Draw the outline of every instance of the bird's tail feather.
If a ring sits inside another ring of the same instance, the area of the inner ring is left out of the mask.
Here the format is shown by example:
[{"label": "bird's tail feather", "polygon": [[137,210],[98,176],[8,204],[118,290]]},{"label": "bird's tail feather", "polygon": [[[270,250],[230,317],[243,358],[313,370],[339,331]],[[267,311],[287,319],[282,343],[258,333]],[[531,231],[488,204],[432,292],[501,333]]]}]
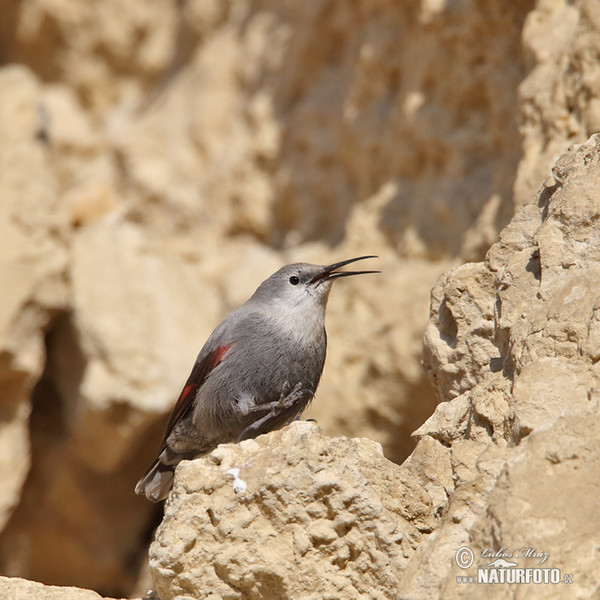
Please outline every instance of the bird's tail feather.
[{"label": "bird's tail feather", "polygon": [[174,467],[163,464],[158,458],[152,465],[141,479],[137,483],[135,489],[135,494],[144,495],[152,502],[158,502],[165,499],[172,486],[174,475]]}]

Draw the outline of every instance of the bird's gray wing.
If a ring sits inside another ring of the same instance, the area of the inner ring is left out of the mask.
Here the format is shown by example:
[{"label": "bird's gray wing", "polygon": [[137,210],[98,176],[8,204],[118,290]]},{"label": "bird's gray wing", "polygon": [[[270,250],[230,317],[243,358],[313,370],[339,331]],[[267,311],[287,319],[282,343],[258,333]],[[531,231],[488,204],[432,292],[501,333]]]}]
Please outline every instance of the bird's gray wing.
[{"label": "bird's gray wing", "polygon": [[161,445],[161,452],[166,446],[166,441],[175,426],[190,410],[194,406],[194,402],[198,391],[203,384],[210,373],[214,369],[221,363],[231,346],[231,341],[217,346],[213,349],[201,352],[196,361],[189,377],[181,392],[177,401],[171,413]]}]

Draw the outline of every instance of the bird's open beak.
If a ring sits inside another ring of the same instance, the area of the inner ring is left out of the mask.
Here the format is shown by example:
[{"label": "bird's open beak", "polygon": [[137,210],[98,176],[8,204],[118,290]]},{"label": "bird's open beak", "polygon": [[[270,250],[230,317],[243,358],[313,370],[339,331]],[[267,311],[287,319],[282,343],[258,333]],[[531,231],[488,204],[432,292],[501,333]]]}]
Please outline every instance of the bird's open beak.
[{"label": "bird's open beak", "polygon": [[380,273],[380,271],[338,271],[336,270],[348,264],[361,260],[372,258],[379,258],[373,254],[368,256],[363,256],[346,260],[323,267],[323,270],[314,277],[310,282],[310,284],[315,284],[332,279],[354,275],[374,273]]}]

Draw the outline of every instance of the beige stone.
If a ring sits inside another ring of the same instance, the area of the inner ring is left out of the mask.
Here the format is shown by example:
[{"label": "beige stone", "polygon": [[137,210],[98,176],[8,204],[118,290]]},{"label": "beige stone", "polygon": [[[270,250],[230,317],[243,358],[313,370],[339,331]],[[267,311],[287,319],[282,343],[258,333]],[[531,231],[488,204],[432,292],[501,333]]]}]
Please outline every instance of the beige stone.
[{"label": "beige stone", "polygon": [[11,66],[0,71],[0,121],[2,125],[0,144],[0,232],[0,421],[0,527],[4,526],[19,501],[21,490],[30,465],[28,422],[31,410],[30,397],[34,385],[42,373],[44,365],[44,330],[51,320],[53,312],[62,309],[66,300],[66,287],[64,277],[66,266],[66,254],[64,246],[65,220],[56,197],[57,185],[46,150],[35,134],[39,124],[38,103],[40,99],[40,86],[36,79],[26,68]]},{"label": "beige stone", "polygon": [[[521,567],[535,567],[535,561],[517,553],[528,547],[549,555],[544,567],[560,569],[562,574],[573,575],[573,585],[539,585],[540,598],[586,597],[593,594],[599,584],[592,556],[597,533],[589,518],[600,509],[595,483],[597,464],[598,375],[595,364],[596,348],[595,326],[597,307],[594,291],[600,283],[594,239],[598,236],[598,202],[593,200],[600,176],[600,136],[594,136],[559,159],[553,169],[555,185],[541,188],[538,197],[518,213],[488,253],[485,263],[461,267],[447,274],[432,296],[431,325],[425,338],[427,366],[442,393],[449,390],[468,390],[444,403],[416,433],[421,442],[429,436],[450,445],[452,477],[456,486],[439,527],[419,548],[411,560],[398,590],[412,598],[427,598],[439,594],[449,598],[480,596],[473,586],[457,584],[456,576],[477,576],[477,566],[491,563],[481,553],[506,548]],[[450,559],[463,544],[473,549],[476,562],[472,569],[461,569]],[[505,598],[514,593],[504,586],[490,586],[491,598]],[[473,360],[481,348],[490,348],[488,365]],[[525,584],[513,590],[519,598],[530,597]]]},{"label": "beige stone", "polygon": [[[10,578],[0,576],[0,596],[5,600],[102,600],[102,597],[93,591],[70,587],[46,586],[39,583],[18,578]],[[108,597],[103,600],[110,600]]]},{"label": "beige stone", "polygon": [[[160,255],[136,225],[111,220],[82,227],[73,237],[70,270],[71,312],[55,324],[47,345],[49,367],[38,392],[45,400],[44,408],[38,408],[36,426],[30,431],[37,450],[21,503],[0,539],[0,548],[5,570],[16,575],[25,573],[38,579],[62,584],[71,583],[107,591],[131,588],[136,578],[136,547],[155,508],[133,494],[133,486],[157,448],[165,414],[176,397],[194,359],[196,350],[207,336],[217,313],[217,298],[207,293],[198,263],[176,260],[167,250]],[[204,300],[195,320],[187,321],[196,310],[199,298]]]},{"label": "beige stone", "polygon": [[[597,520],[594,516],[600,508],[600,501],[593,489],[600,467],[600,455],[596,441],[599,435],[597,402],[592,409],[575,411],[559,420],[554,427],[532,434],[525,451],[505,469],[488,499],[486,509],[471,529],[468,545],[476,553],[475,565],[489,564],[493,559],[480,557],[483,548],[498,549],[504,547],[514,555],[506,559],[523,568],[559,569],[560,584],[519,585],[519,589],[509,591],[507,585],[487,585],[486,598],[531,598],[531,587],[535,585],[535,598],[553,598],[594,597],[600,584],[597,566],[597,540],[600,533]],[[456,585],[455,577],[466,573],[473,574],[476,569],[462,570],[454,565],[441,590],[444,598],[480,598],[482,593],[473,589],[484,586]],[[571,575],[573,584],[562,582]]]},{"label": "beige stone", "polygon": [[208,457],[184,463],[177,469],[175,484],[166,506],[165,515],[150,551],[150,566],[161,600],[169,600],[180,596],[227,598],[292,598],[325,597],[382,598],[398,586],[407,558],[435,523],[431,497],[409,471],[386,460],[377,444],[371,441],[326,437],[314,424],[296,421],[284,430],[242,443],[220,446]]},{"label": "beige stone", "polygon": [[520,129],[523,139],[523,152],[514,186],[516,207],[523,206],[533,198],[540,183],[550,175],[550,169],[558,157],[573,143],[581,143],[598,130],[598,109],[596,99],[600,90],[600,68],[594,56],[600,46],[600,21],[598,5],[594,0],[583,0],[575,3],[545,1],[539,3],[527,16],[523,29],[523,46],[528,73],[519,87],[520,107],[522,116]]}]

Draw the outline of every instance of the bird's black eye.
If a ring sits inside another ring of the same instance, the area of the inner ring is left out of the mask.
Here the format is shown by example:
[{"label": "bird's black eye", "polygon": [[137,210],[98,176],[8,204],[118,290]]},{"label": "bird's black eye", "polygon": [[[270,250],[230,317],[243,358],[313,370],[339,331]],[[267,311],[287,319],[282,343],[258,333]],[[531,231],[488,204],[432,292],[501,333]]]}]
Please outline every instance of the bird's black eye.
[{"label": "bird's black eye", "polygon": [[300,280],[297,276],[294,275],[289,278],[289,283],[294,286],[299,284]]}]

